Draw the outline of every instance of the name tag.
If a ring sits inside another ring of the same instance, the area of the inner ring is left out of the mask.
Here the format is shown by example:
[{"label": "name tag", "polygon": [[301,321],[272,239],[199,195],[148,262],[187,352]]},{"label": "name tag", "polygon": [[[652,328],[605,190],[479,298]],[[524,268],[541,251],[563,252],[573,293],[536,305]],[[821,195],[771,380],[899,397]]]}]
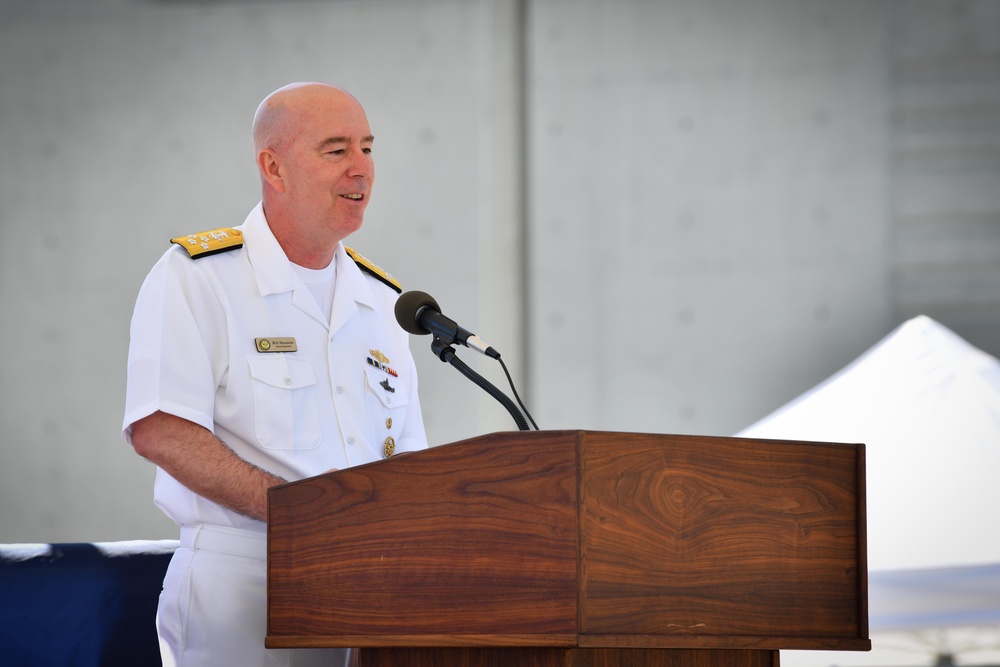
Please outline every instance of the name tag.
[{"label": "name tag", "polygon": [[261,353],[290,352],[294,352],[298,350],[294,337],[275,337],[271,338],[256,338],[255,343],[257,351]]}]

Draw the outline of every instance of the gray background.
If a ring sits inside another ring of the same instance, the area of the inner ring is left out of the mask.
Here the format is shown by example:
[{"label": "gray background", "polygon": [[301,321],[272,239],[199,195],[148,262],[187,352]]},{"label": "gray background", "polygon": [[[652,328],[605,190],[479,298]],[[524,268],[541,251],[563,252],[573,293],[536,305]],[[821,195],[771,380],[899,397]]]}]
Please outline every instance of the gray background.
[{"label": "gray background", "polygon": [[[129,318],[140,282],[174,235],[240,223],[259,198],[248,134],[260,98],[291,80],[324,80],[345,86],[365,104],[375,134],[378,178],[364,229],[349,243],[401,279],[405,287],[433,293],[445,311],[499,348],[541,427],[729,435],[751,423],[835,372],[907,318],[925,312],[989,353],[1000,354],[1000,3],[990,1],[728,0],[401,0],[339,1],[0,0],[0,301],[4,326],[0,359],[0,542],[99,541],[176,537],[175,529],[151,504],[153,469],[120,440]],[[428,338],[413,339],[430,441],[437,444],[513,427],[500,406],[430,354]],[[466,351],[462,358],[506,389],[500,369]]]}]

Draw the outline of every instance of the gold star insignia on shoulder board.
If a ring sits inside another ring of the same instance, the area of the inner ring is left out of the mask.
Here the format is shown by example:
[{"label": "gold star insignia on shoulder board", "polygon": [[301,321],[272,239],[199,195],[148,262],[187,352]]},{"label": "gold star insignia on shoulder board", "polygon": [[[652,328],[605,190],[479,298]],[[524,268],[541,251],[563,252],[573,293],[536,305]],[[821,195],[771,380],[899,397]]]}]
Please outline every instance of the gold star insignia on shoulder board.
[{"label": "gold star insignia on shoulder board", "polygon": [[399,293],[402,293],[402,286],[394,277],[351,248],[344,246],[347,253],[361,269],[378,279]]},{"label": "gold star insignia on shoulder board", "polygon": [[191,258],[195,259],[240,248],[243,244],[243,238],[240,230],[232,228],[220,228],[173,238],[171,242],[178,245],[186,250]]}]

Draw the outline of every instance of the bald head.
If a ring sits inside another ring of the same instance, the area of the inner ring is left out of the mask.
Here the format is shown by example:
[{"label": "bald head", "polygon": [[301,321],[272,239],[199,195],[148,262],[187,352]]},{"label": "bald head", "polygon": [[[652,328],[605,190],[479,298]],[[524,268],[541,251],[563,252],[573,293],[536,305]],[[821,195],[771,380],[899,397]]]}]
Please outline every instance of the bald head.
[{"label": "bald head", "polygon": [[255,155],[265,148],[280,150],[290,141],[302,122],[304,113],[320,104],[334,102],[361,107],[360,103],[349,93],[341,88],[329,84],[313,82],[297,82],[282,87],[274,91],[263,100],[256,111],[252,127],[253,146]]}]

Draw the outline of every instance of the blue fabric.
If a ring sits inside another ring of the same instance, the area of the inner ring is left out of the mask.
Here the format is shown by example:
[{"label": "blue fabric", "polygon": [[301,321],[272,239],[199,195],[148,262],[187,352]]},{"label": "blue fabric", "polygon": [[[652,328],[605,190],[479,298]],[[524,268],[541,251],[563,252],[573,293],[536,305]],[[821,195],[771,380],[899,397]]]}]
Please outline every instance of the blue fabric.
[{"label": "blue fabric", "polygon": [[0,545],[0,664],[6,667],[71,665],[76,667],[129,665],[133,666],[160,665],[155,619],[157,602],[165,572],[177,541],[153,541],[97,544],[85,543],[41,545]]}]

